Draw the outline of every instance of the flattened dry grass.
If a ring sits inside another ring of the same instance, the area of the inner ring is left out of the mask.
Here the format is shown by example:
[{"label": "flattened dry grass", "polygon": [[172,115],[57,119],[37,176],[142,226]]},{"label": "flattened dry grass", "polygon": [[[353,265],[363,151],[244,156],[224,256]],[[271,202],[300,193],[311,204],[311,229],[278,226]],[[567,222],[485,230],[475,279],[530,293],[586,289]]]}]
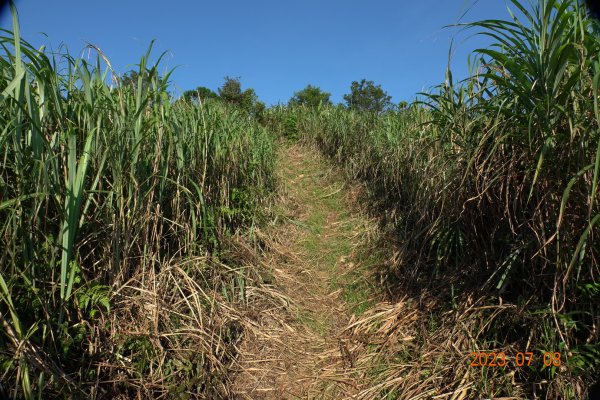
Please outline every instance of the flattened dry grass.
[{"label": "flattened dry grass", "polygon": [[[326,163],[315,151],[301,146],[293,145],[282,150],[280,159],[282,188],[277,209],[280,217],[269,233],[275,242],[269,247],[274,250],[267,264],[273,267],[274,289],[287,297],[289,305],[261,310],[257,322],[258,329],[250,333],[243,346],[236,392],[241,399],[315,398],[339,398],[345,394],[355,392],[357,385],[352,376],[344,375],[344,365],[340,360],[351,363],[346,350],[346,339],[340,335],[349,318],[348,303],[344,301],[342,276],[346,271],[346,265],[362,235],[366,222],[361,215],[350,212],[338,171]],[[338,383],[329,385],[334,379]]]}]

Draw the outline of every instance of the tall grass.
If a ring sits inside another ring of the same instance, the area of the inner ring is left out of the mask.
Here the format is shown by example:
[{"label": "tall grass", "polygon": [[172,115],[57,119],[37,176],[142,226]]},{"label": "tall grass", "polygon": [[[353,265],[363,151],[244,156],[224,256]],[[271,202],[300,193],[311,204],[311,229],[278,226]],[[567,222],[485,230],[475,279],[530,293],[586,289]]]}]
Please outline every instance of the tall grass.
[{"label": "tall grass", "polygon": [[[246,273],[224,266],[213,258],[225,250],[221,244],[222,236],[255,224],[274,184],[274,141],[268,132],[244,113],[215,102],[198,106],[174,100],[169,91],[169,71],[159,75],[160,60],[150,65],[151,47],[139,62],[139,82],[124,86],[101,51],[91,47],[99,56],[91,60],[38,50],[19,37],[18,18],[13,9],[14,30],[1,32],[0,85],[0,313],[2,327],[0,354],[2,391],[14,399],[55,396],[112,396],[120,392],[152,396],[166,389],[198,394],[222,393],[222,380],[209,377],[233,354],[226,348],[238,329],[220,311],[219,303],[228,299],[229,288],[242,288]],[[143,321],[154,314],[157,321],[153,331],[144,332],[133,320]],[[198,344],[194,358],[173,356]],[[150,353],[162,357],[163,368],[157,372]],[[174,271],[173,264],[184,257],[193,259]],[[162,374],[146,387],[144,378]],[[157,314],[144,312],[144,307],[156,310],[168,310]],[[166,324],[172,328],[169,335],[160,335]],[[147,300],[134,300],[145,293]]]},{"label": "tall grass", "polygon": [[[600,41],[595,33],[598,23],[589,19],[577,1],[544,0],[528,6],[513,0],[511,19],[481,21],[466,26],[492,38],[497,44],[476,51],[477,62],[469,79],[455,83],[449,70],[444,83],[406,110],[378,117],[338,108],[280,111],[279,121],[290,115],[301,138],[315,144],[344,167],[351,178],[364,180],[385,221],[393,224],[393,237],[402,251],[379,271],[391,294],[431,293],[442,311],[451,305],[471,314],[472,298],[483,298],[487,304],[512,304],[517,311],[504,307],[483,325],[475,324],[462,352],[485,349],[524,351],[526,346],[537,354],[547,351],[560,351],[565,361],[561,370],[554,368],[534,368],[516,371],[516,383],[532,396],[527,384],[536,382],[541,391],[554,398],[579,398],[600,364],[599,319],[600,290],[598,257],[600,256],[598,186],[600,158],[600,134],[599,129]],[[494,396],[511,395],[502,374],[489,370],[484,377],[499,379],[479,395]],[[464,367],[445,372],[459,374],[466,374]],[[389,386],[399,388],[401,383],[395,379]]]}]

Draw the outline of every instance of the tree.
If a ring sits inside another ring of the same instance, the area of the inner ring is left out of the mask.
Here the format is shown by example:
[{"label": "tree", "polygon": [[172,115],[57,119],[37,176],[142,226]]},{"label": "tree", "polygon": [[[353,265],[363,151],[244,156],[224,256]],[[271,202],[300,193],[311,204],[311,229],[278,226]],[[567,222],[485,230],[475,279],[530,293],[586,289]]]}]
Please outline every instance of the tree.
[{"label": "tree", "polygon": [[254,89],[247,89],[242,92],[240,79],[239,77],[233,78],[226,75],[224,85],[218,89],[219,97],[226,102],[234,105],[249,112],[251,112],[257,99]]},{"label": "tree", "polygon": [[[137,87],[138,83],[139,74],[136,70],[131,70],[127,72],[121,77],[121,85],[124,87],[130,86],[133,87]],[[143,81],[144,85],[145,84],[147,79],[145,75]]]},{"label": "tree", "polygon": [[309,84],[302,90],[294,93],[293,97],[289,101],[289,105],[303,105],[309,107],[317,107],[322,104],[323,105],[327,105],[331,104],[330,98],[331,94],[327,92],[322,91],[319,87],[313,86]]},{"label": "tree", "polygon": [[368,81],[363,79],[359,82],[353,81],[351,85],[351,93],[343,96],[343,97],[347,104],[348,108],[363,111],[370,111],[378,114],[390,108],[392,104],[391,101],[391,97],[382,89],[380,85],[375,85],[373,81]]},{"label": "tree", "polygon": [[247,89],[243,91],[241,85],[239,77],[233,78],[226,75],[224,85],[218,89],[219,96],[222,100],[239,108],[247,112],[259,120],[262,118],[262,114],[266,108],[265,104],[259,101],[254,89]]},{"label": "tree", "polygon": [[264,125],[266,121],[265,122],[265,117],[266,105],[264,102],[260,101],[256,101],[253,108],[253,116],[255,117],[256,121]]},{"label": "tree", "polygon": [[217,93],[206,87],[200,86],[195,89],[186,91],[183,94],[183,98],[187,100],[192,102],[196,102],[205,101],[210,99],[214,99],[218,97]]},{"label": "tree", "polygon": [[[134,89],[132,90],[137,90],[138,86],[138,80],[140,76],[139,72],[132,69],[124,74],[121,78],[121,87],[130,87]],[[152,81],[146,70],[142,76],[142,91],[146,92],[145,91],[149,89]]]}]

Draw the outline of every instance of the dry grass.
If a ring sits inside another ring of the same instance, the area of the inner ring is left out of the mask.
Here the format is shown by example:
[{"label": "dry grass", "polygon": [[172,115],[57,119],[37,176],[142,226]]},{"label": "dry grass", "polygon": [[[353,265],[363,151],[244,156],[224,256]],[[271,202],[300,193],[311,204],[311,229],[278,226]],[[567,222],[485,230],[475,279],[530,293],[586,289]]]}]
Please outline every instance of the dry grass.
[{"label": "dry grass", "polygon": [[154,65],[149,63],[152,47],[140,58],[135,78],[118,76],[103,53],[92,45],[89,49],[99,53],[95,61],[35,48],[19,37],[18,16],[13,8],[13,32],[1,31],[0,45],[0,155],[0,324],[0,364],[2,368],[0,397],[24,398],[69,397],[192,397],[229,398],[228,369],[235,355],[240,332],[253,325],[245,310],[251,302],[270,301],[271,292],[263,284],[264,272],[253,253],[259,248],[258,235],[251,236],[267,214],[274,185],[274,137],[248,113],[216,100],[201,104],[173,98],[168,70],[161,74],[160,57]]},{"label": "dry grass", "polygon": [[[543,381],[533,384],[522,384],[514,376],[524,372],[514,365],[514,355],[523,350],[512,346],[481,348],[479,335],[483,334],[499,315],[517,312],[513,305],[481,306],[481,302],[470,299],[464,302],[461,309],[445,313],[434,327],[423,326],[437,307],[422,298],[420,304],[413,299],[406,298],[394,303],[381,303],[350,324],[347,330],[356,362],[356,368],[349,373],[357,375],[359,381],[370,382],[353,399],[393,398],[410,399],[476,399],[487,398],[520,399],[529,398],[527,393],[532,393],[535,399],[544,393],[555,393],[548,398],[559,396],[560,385],[568,383]],[[510,367],[485,369],[469,367],[471,359],[469,355],[473,350],[484,351],[506,352]],[[585,388],[584,382],[570,380],[570,384],[577,398],[584,398]],[[534,364],[541,364],[540,356],[536,354]]]},{"label": "dry grass", "polygon": [[[447,70],[446,81],[406,109],[381,116],[334,107],[282,107],[271,111],[274,128],[291,137],[296,136],[315,146],[344,169],[350,181],[364,181],[370,195],[371,214],[379,217],[385,233],[381,247],[390,246],[390,254],[371,269],[392,303],[407,296],[420,314],[418,320],[436,333],[414,327],[416,340],[389,351],[391,359],[378,355],[365,376],[376,376],[381,385],[364,395],[407,398],[431,395],[426,391],[437,387],[435,396],[514,397],[579,399],[596,379],[600,363],[599,318],[600,291],[598,257],[600,151],[598,102],[600,76],[598,22],[587,18],[579,2],[573,0],[526,2],[510,1],[516,13],[503,20],[481,21],[468,26],[493,39],[494,44],[473,54],[472,76],[458,83]],[[562,368],[546,368],[463,370],[470,351],[484,350],[519,352],[559,352],[563,358]],[[395,358],[414,367],[395,368]],[[400,337],[413,328],[404,327],[397,332]],[[385,326],[383,314],[374,320]]]},{"label": "dry grass", "polygon": [[[97,381],[91,395],[100,398],[172,398],[176,397],[231,398],[231,372],[234,368],[239,351],[238,347],[243,333],[260,332],[255,308],[274,309],[287,305],[287,300],[265,283],[262,275],[268,273],[249,243],[239,238],[230,240],[228,254],[231,260],[237,260],[238,266],[233,268],[213,258],[198,257],[163,265],[160,269],[141,272],[126,282],[112,294],[113,312],[94,327],[96,333],[88,348],[89,356],[97,360],[89,367],[97,370]],[[240,286],[237,278],[243,278],[244,286]]]},{"label": "dry grass", "polygon": [[[325,163],[316,152],[296,144],[282,151],[280,163],[282,186],[279,214],[283,221],[271,228],[270,235],[273,239],[268,264],[273,266],[274,288],[290,300],[288,306],[260,310],[257,322],[259,329],[250,331],[241,348],[240,374],[236,386],[237,397],[245,399],[295,399],[336,398],[354,392],[359,386],[353,377],[344,372],[353,362],[348,356],[347,341],[342,334],[345,326],[351,318],[348,305],[342,297],[342,290],[334,284],[335,276],[346,268],[346,260],[361,238],[364,221],[356,215],[344,213],[348,206],[338,173]],[[335,380],[335,386],[327,385]]]}]

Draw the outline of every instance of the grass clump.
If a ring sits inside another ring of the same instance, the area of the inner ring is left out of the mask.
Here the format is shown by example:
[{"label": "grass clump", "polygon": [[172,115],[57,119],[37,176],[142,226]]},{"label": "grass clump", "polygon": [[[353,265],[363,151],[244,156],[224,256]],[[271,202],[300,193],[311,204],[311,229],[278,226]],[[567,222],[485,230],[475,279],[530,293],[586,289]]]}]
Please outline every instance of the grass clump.
[{"label": "grass clump", "polygon": [[[515,13],[510,19],[475,22],[466,26],[492,38],[496,43],[488,48],[477,50],[471,76],[462,82],[455,82],[449,70],[443,84],[406,109],[377,115],[335,107],[289,110],[297,119],[296,125],[302,139],[313,144],[344,167],[348,177],[366,182],[375,212],[379,216],[395,249],[388,262],[380,263],[375,273],[393,300],[409,295],[440,315],[440,326],[433,332],[414,330],[414,336],[423,338],[415,354],[425,355],[440,343],[447,343],[445,366],[455,362],[458,368],[426,367],[433,375],[422,382],[419,394],[430,389],[439,394],[461,389],[473,396],[543,395],[558,398],[582,398],[599,365],[598,296],[599,219],[600,127],[599,101],[600,73],[598,27],[576,0],[546,0],[527,6],[515,0],[511,2]],[[504,379],[508,371],[486,370],[483,377],[465,368],[468,353],[490,347],[515,351],[561,351],[564,363],[560,369],[541,368],[519,369],[511,380]],[[410,379],[394,380],[395,373],[382,378],[380,390],[395,390],[402,399],[417,394],[409,386]],[[449,342],[445,338],[463,337],[462,345]],[[483,379],[491,384],[479,386],[468,384]],[[444,377],[447,386],[440,385],[439,375]]]},{"label": "grass clump", "polygon": [[151,47],[138,63],[137,81],[122,82],[98,48],[89,47],[99,55],[93,61],[36,49],[20,38],[16,13],[13,9],[14,30],[1,32],[0,83],[0,243],[0,298],[2,394],[14,398],[55,397],[156,397],[178,393],[182,396],[229,397],[225,372],[233,357],[244,319],[227,304],[247,302],[246,287],[260,280],[254,269],[221,264],[219,256],[232,251],[232,240],[223,239],[258,223],[274,184],[275,145],[272,136],[244,112],[217,102],[198,104],[172,98],[168,72],[159,75],[160,60],[150,65]]}]

